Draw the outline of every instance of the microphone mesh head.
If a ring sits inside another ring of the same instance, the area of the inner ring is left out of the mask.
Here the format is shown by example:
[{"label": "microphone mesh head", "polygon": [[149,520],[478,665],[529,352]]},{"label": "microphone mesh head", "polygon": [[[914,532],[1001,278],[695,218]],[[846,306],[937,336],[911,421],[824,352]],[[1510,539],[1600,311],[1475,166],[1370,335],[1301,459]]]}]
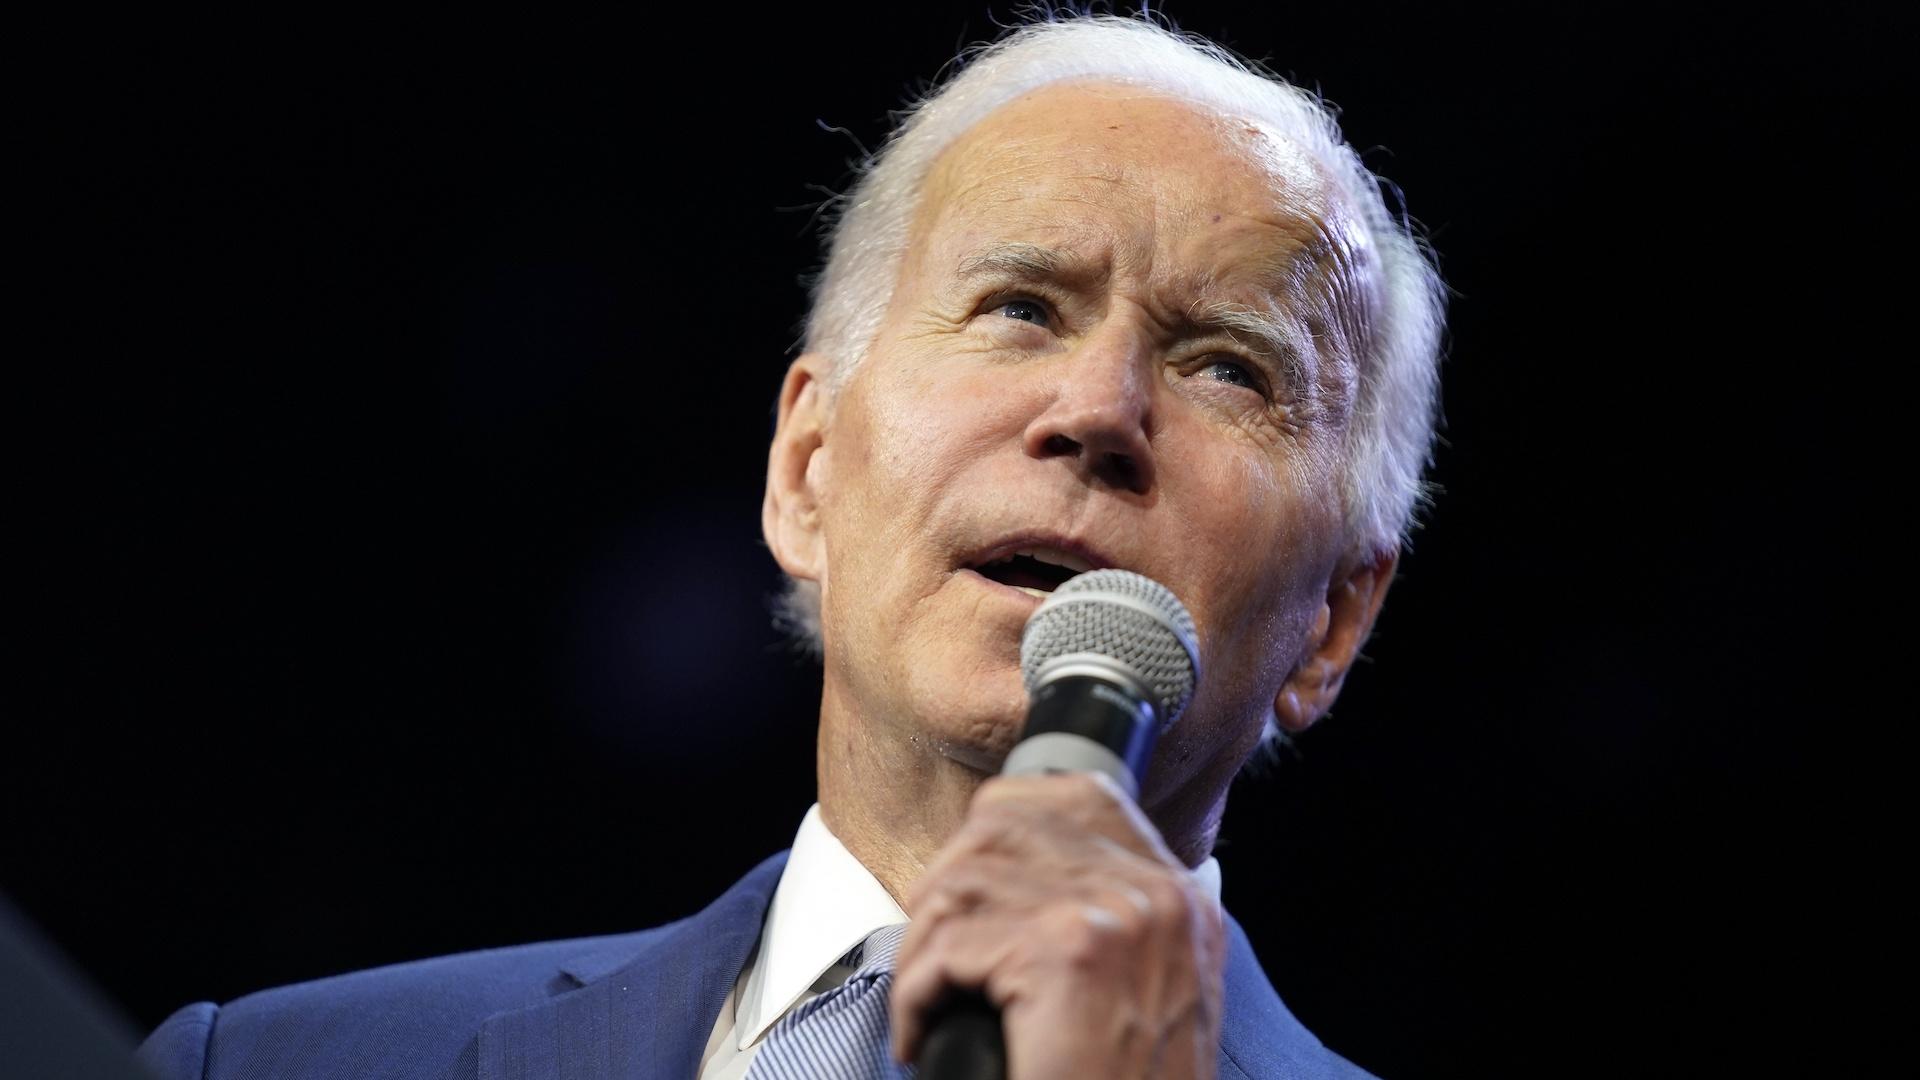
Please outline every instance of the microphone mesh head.
[{"label": "microphone mesh head", "polygon": [[1169,589],[1142,575],[1116,568],[1079,573],[1051,594],[1029,618],[1022,639],[1022,671],[1029,693],[1036,689],[1041,673],[1052,660],[1076,654],[1095,653],[1125,666],[1155,697],[1154,705],[1163,725],[1174,721],[1190,700],[1199,677],[1197,636],[1191,616]]}]

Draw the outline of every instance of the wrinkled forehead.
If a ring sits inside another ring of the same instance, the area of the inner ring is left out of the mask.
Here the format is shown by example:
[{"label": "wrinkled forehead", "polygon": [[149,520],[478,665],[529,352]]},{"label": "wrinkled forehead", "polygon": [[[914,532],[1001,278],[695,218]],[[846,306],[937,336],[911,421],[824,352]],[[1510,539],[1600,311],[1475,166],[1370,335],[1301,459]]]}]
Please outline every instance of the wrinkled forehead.
[{"label": "wrinkled forehead", "polygon": [[954,139],[939,157],[930,186],[961,181],[971,169],[1017,163],[1023,154],[1045,152],[1080,156],[1091,167],[1124,165],[1127,160],[1232,161],[1261,170],[1269,184],[1304,204],[1323,200],[1329,187],[1326,171],[1302,143],[1266,119],[1196,103],[1157,88],[1094,80],[1055,82],[1030,91],[997,108]]},{"label": "wrinkled forehead", "polygon": [[908,263],[952,257],[951,248],[983,233],[1034,228],[1053,233],[1045,242],[1073,244],[1076,220],[1097,229],[1095,206],[1157,208],[1238,216],[1265,228],[1257,245],[1216,253],[1227,269],[1289,281],[1297,288],[1324,294],[1330,286],[1350,301],[1371,291],[1341,280],[1365,276],[1367,236],[1331,171],[1301,140],[1269,121],[1198,105],[1154,88],[1086,81],[1051,84],[1015,98],[961,134],[934,160],[914,220]]}]

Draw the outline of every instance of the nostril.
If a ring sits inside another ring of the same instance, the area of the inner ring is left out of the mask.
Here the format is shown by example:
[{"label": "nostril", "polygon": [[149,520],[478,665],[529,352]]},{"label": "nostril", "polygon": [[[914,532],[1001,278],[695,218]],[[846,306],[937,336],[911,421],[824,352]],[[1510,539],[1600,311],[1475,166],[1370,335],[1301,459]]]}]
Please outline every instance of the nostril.
[{"label": "nostril", "polygon": [[1037,456],[1044,458],[1065,458],[1079,461],[1079,468],[1086,470],[1087,474],[1112,487],[1143,494],[1152,484],[1151,466],[1146,459],[1123,450],[1096,449],[1068,435],[1056,432],[1045,436],[1039,444]]}]

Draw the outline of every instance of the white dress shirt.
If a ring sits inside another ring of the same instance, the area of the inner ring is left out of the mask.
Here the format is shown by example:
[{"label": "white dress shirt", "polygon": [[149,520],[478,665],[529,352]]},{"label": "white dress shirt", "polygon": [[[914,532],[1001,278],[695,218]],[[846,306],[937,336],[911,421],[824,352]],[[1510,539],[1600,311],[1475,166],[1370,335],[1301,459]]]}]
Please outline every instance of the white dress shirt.
[{"label": "white dress shirt", "polygon": [[[891,895],[825,826],[817,803],[805,815],[769,907],[760,938],[716,1019],[701,1060],[699,1080],[742,1080],[766,1033],[784,1014],[844,982],[854,971],[837,961],[879,928],[910,921]],[[1220,867],[1211,857],[1192,872],[1199,886],[1218,903],[1220,892]]]}]

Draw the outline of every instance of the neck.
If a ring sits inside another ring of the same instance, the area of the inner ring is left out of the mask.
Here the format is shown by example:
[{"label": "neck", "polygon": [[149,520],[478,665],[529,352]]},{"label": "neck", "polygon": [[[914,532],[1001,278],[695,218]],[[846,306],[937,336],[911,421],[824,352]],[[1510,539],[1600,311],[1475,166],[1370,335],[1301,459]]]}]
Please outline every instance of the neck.
[{"label": "neck", "polygon": [[[870,723],[828,681],[823,693],[816,757],[818,793],[823,821],[838,840],[869,870],[903,909],[912,912],[908,900],[914,883],[963,821],[974,792],[992,775],[959,762],[926,737],[902,733],[898,725]],[[1224,781],[1210,785],[1211,777],[1188,776],[1181,790],[1146,807],[1173,854],[1188,867],[1196,867],[1210,856],[1224,808],[1229,769]]]},{"label": "neck", "polygon": [[870,871],[905,910],[913,884],[963,820],[974,792],[990,775],[964,766],[939,752],[929,739],[903,733],[893,726],[867,722],[836,689],[829,678],[824,689],[816,755],[818,792],[823,821],[838,840]]}]

